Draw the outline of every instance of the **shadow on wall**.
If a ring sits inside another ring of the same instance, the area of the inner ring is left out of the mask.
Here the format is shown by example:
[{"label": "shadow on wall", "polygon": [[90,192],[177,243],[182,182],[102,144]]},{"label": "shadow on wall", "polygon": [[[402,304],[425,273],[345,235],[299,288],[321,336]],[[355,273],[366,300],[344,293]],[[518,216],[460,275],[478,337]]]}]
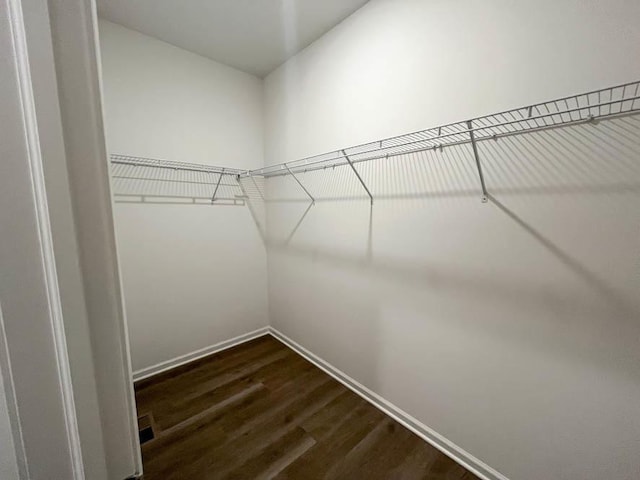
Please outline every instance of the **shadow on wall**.
[{"label": "shadow on wall", "polygon": [[[570,322],[579,328],[581,317],[598,318],[599,325],[590,330],[590,338],[575,346],[576,350],[587,349],[606,362],[608,345],[597,340],[598,334],[619,337],[627,353],[634,349],[632,338],[637,338],[640,314],[638,263],[638,241],[640,237],[640,116],[627,116],[589,124],[558,128],[482,142],[478,146],[490,196],[489,204],[482,204],[479,182],[470,145],[461,145],[357,164],[357,169],[374,196],[374,206],[369,205],[367,195],[348,165],[297,175],[316,200],[314,205],[290,176],[272,177],[256,192],[248,193],[250,207],[264,215],[258,224],[269,250],[277,256],[299,257],[318,264],[356,271],[374,281],[378,298],[385,298],[388,289],[400,284],[408,288],[429,289],[481,300],[487,311],[501,303],[541,312],[540,322]],[[632,354],[622,367],[637,378]],[[566,338],[540,348],[561,348],[573,333],[568,330]],[[510,328],[496,322],[496,334],[507,335]],[[474,328],[486,328],[487,322],[478,322]]]},{"label": "shadow on wall", "polygon": [[267,215],[265,199],[267,194],[265,192],[266,188],[265,179],[253,177],[243,177],[238,180],[243,195],[246,199],[247,205],[260,235],[264,243],[267,244]]}]

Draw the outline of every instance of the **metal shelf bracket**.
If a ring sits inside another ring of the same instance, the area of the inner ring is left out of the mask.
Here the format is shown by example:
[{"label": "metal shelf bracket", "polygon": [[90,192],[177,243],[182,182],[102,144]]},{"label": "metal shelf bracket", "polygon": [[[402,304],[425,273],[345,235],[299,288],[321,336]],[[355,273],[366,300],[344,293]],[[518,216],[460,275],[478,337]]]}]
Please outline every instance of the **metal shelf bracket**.
[{"label": "metal shelf bracket", "polygon": [[361,184],[370,198],[370,202],[372,206],[373,204],[373,197],[371,193],[361,177],[350,159],[346,153],[345,150],[341,150],[344,157],[350,166]]},{"label": "metal shelf bracket", "polygon": [[470,119],[467,123],[473,152],[477,168],[482,191],[482,195],[481,199],[483,203],[488,203],[488,193],[487,191],[483,173],[482,166],[479,156],[473,129],[473,123]]},{"label": "metal shelf bracket", "polygon": [[304,186],[298,178],[290,169],[285,162],[284,166],[285,168],[298,184],[310,199],[313,205],[314,203],[315,205],[315,200],[314,198]]},{"label": "metal shelf bracket", "polygon": [[224,175],[224,168],[222,168],[222,170],[218,179],[213,195],[211,199],[211,203],[213,204],[214,203],[216,199],[216,195],[220,185],[222,178]]},{"label": "metal shelf bracket", "polygon": [[[111,163],[121,170],[121,174],[113,175],[122,183],[131,186],[126,180],[151,182],[163,185],[191,186],[206,189],[206,193],[190,196],[206,202],[221,204],[226,200],[219,189],[226,186],[223,177],[250,178],[259,196],[265,201],[265,192],[261,191],[255,177],[266,179],[290,174],[314,204],[316,200],[302,182],[299,173],[325,170],[347,165],[351,168],[373,204],[373,196],[357,169],[356,164],[378,160],[406,156],[425,151],[442,152],[444,148],[471,144],[480,184],[483,203],[489,200],[478,144],[488,141],[497,142],[503,138],[553,129],[587,124],[595,126],[604,120],[640,114],[640,80],[630,82],[534,104],[519,107],[466,120],[390,137],[283,163],[266,166],[252,170],[244,170],[123,155],[111,155]],[[151,195],[157,192],[147,193],[154,184],[146,184],[149,188],[142,193],[135,191],[136,195]],[[152,179],[147,173],[157,169],[161,169]],[[208,185],[216,185],[212,197]],[[241,190],[248,187],[249,183],[240,185]],[[129,168],[135,170],[135,174],[130,173]]]}]

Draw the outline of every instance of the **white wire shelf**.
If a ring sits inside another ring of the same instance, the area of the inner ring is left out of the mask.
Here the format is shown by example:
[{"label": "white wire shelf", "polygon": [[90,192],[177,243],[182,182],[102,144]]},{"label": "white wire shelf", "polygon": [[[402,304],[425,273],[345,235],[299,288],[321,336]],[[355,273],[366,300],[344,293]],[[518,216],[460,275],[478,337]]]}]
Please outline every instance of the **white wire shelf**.
[{"label": "white wire shelf", "polygon": [[241,170],[229,168],[122,155],[111,155],[111,173],[114,196],[118,203],[149,203],[244,205],[245,199],[238,177]]},{"label": "white wire shelf", "polygon": [[368,161],[419,152],[431,149],[440,149],[455,145],[468,144],[545,129],[562,127],[585,122],[592,122],[611,117],[636,113],[640,110],[640,80],[620,85],[571,96],[471,119],[346,148],[289,162],[274,165],[242,173],[241,176],[258,176],[269,177],[294,174]]},{"label": "white wire shelf", "polygon": [[[311,201],[315,202],[314,198],[295,174],[349,165],[373,204],[373,196],[355,167],[358,163],[458,145],[470,144],[476,164],[483,201],[487,202],[488,196],[476,143],[509,136],[589,122],[594,122],[613,117],[636,114],[640,111],[640,80],[637,81],[518,108],[346,148],[289,162],[277,164],[253,170],[247,170],[122,155],[111,155],[111,162],[114,166],[114,178],[154,182],[156,186],[165,182],[175,185],[203,183],[206,190],[213,186],[213,191],[185,196],[203,203],[211,194],[210,204],[224,200],[234,201],[248,197],[241,182],[242,178],[270,177],[291,175]],[[150,171],[183,172],[183,174],[198,175],[197,179],[164,175],[153,178],[136,178],[131,171],[118,175],[118,169],[142,168]],[[126,191],[120,195],[140,195],[139,191],[133,192]],[[227,188],[237,188],[240,194],[235,191],[224,193]],[[222,182],[223,178],[230,179],[228,183]]]},{"label": "white wire shelf", "polygon": [[110,156],[112,165],[123,165],[145,167],[157,168],[178,171],[189,171],[207,173],[212,173],[230,175],[237,175],[247,171],[238,169],[214,166],[157,159],[118,154],[113,154]]}]

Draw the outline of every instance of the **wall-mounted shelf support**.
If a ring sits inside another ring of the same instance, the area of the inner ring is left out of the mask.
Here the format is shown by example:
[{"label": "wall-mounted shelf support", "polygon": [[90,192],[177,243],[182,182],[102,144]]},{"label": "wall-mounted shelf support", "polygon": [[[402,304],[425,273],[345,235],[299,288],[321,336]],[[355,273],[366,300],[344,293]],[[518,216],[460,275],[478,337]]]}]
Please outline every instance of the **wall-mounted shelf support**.
[{"label": "wall-mounted shelf support", "polygon": [[284,165],[285,168],[298,184],[310,199],[312,203],[316,203],[314,198],[304,186],[298,178],[289,168],[285,163]]},{"label": "wall-mounted shelf support", "polygon": [[344,157],[350,166],[361,184],[370,198],[370,201],[373,206],[373,197],[371,193],[363,180],[356,169],[348,155],[346,154],[345,150],[341,150]]},{"label": "wall-mounted shelf support", "polygon": [[[266,199],[254,177],[268,178],[291,175],[314,203],[315,199],[302,183],[297,174],[323,170],[347,165],[351,168],[373,204],[373,196],[356,168],[357,163],[384,160],[426,151],[441,151],[446,148],[470,144],[473,154],[480,182],[483,203],[488,201],[488,194],[478,147],[479,142],[496,141],[501,138],[545,131],[551,129],[589,124],[594,126],[603,120],[640,114],[640,80],[623,84],[491,114],[484,116],[370,142],[301,159],[267,166],[253,170],[244,170],[120,155],[111,155],[112,166],[125,171],[123,175],[113,175],[118,180],[127,180],[133,189],[141,189],[139,183],[153,180],[159,184],[169,184],[173,181],[177,188],[188,185],[217,185],[212,198],[209,191],[203,198],[200,194],[188,196],[209,199],[211,204],[221,204],[224,199],[218,196],[218,187],[230,187],[221,180],[224,175],[240,178],[250,177],[261,199]],[[156,179],[144,178],[145,167],[160,172]],[[140,167],[141,175],[130,175],[129,167]],[[248,198],[242,184],[243,198]],[[142,193],[126,191],[125,194]]]},{"label": "wall-mounted shelf support", "polygon": [[118,154],[110,154],[111,166],[110,170],[112,182],[111,187],[115,201],[119,203],[141,203],[193,205],[237,206],[244,205],[244,201],[235,197],[238,187],[231,177],[244,171],[232,168],[156,159],[152,158]]},{"label": "wall-mounted shelf support", "polygon": [[218,191],[222,178],[224,175],[224,168],[222,168],[222,170],[219,176],[211,201],[212,205],[214,203],[216,199],[216,195]]},{"label": "wall-mounted shelf support", "polygon": [[484,203],[488,202],[488,193],[487,191],[483,173],[482,166],[478,152],[473,129],[473,123],[470,119],[467,123],[467,126],[469,130],[469,134],[473,152],[476,165],[479,177],[482,193],[481,201]]},{"label": "wall-mounted shelf support", "polygon": [[[266,178],[289,175],[288,169],[294,173],[315,171],[349,165],[355,170],[355,165],[361,162],[380,160],[431,150],[441,151],[449,147],[496,140],[500,138],[587,123],[595,123],[605,119],[640,114],[640,80],[628,83],[601,89],[478,117],[472,119],[472,129],[468,125],[468,121],[461,121],[371,142],[287,162],[288,171],[280,164],[271,165],[244,173],[241,176],[258,176]],[[473,132],[473,143],[470,137]]]}]

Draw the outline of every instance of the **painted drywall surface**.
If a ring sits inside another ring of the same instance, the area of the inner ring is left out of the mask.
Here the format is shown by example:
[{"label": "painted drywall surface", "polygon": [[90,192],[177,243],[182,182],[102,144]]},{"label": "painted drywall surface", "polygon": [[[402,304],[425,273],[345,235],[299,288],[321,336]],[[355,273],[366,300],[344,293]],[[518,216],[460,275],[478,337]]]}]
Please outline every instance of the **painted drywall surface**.
[{"label": "painted drywall surface", "polygon": [[2,372],[0,370],[0,478],[8,480],[18,480],[18,470],[15,452],[15,448],[6,399]]},{"label": "painted drywall surface", "polygon": [[[267,181],[267,198],[298,201],[268,203],[270,317],[272,325],[512,480],[562,480],[636,479],[640,470],[640,348],[640,316],[638,263],[640,188],[640,118],[636,116],[480,144],[492,201],[482,205],[473,159],[468,145],[358,166],[377,199],[372,209],[349,168],[300,175],[311,194],[331,200],[309,207],[302,191],[289,176]],[[639,35],[634,22],[640,15],[638,2],[402,1],[373,1],[265,80],[266,162],[275,163],[397,134],[640,78]]]},{"label": "painted drywall surface", "polygon": [[[21,430],[22,436],[19,458],[22,465],[28,464],[30,479],[59,478],[74,478],[72,455],[61,381],[61,368],[53,329],[51,289],[45,268],[47,250],[43,243],[42,232],[38,227],[42,210],[37,211],[34,180],[36,174],[30,170],[40,160],[34,157],[34,138],[29,136],[27,128],[33,127],[22,102],[30,94],[28,81],[19,74],[16,49],[22,37],[16,21],[23,22],[18,2],[4,3],[0,11],[0,111],[2,115],[2,127],[0,131],[0,233],[0,298],[2,312],[0,322],[0,370],[3,377],[2,390],[11,391],[12,400],[8,407],[12,409],[12,419],[19,413],[19,425],[13,426],[13,431]],[[5,437],[6,425],[3,420],[1,437]],[[46,408],[42,407],[46,398]]]},{"label": "painted drywall surface", "polygon": [[[126,478],[142,471],[130,361],[127,346],[127,335],[118,261],[104,127],[95,5],[91,2],[77,1],[49,4],[52,45],[54,52],[69,185],[78,245],[78,260],[82,273],[84,300],[90,325],[95,380],[97,385],[108,479]],[[87,403],[84,408],[92,408]]]},{"label": "painted drywall surface", "polygon": [[[36,0],[25,4],[26,26],[35,104],[37,109],[38,131],[41,148],[46,158],[43,164],[56,267],[74,395],[85,474],[88,478],[103,480],[108,478],[103,432],[101,421],[109,421],[101,417],[94,357],[95,352],[91,344],[91,326],[87,313],[74,214],[72,207],[68,165],[64,142],[59,95],[52,44],[52,30],[58,23],[51,19],[47,2]],[[109,380],[108,392],[111,396],[115,391],[114,382]],[[112,374],[114,369],[109,365],[108,369]],[[66,23],[64,27],[68,32],[69,28]],[[76,90],[73,98],[78,98]]]},{"label": "painted drywall surface", "polygon": [[470,118],[528,104],[628,81],[639,76],[637,57],[638,32],[633,21],[638,15],[638,4],[633,0],[606,2],[572,0],[531,2],[454,0],[399,0],[374,0],[294,58],[268,76],[265,82],[266,94],[265,150],[267,163],[279,162]]},{"label": "painted drywall surface", "polygon": [[[266,270],[266,252],[250,213],[245,207],[141,204],[115,203],[115,216],[134,371],[157,364],[267,325]],[[148,157],[247,169],[263,165],[262,127],[262,84],[259,79],[111,23],[100,21],[107,141],[110,152]],[[229,196],[240,192],[227,187]]]}]

